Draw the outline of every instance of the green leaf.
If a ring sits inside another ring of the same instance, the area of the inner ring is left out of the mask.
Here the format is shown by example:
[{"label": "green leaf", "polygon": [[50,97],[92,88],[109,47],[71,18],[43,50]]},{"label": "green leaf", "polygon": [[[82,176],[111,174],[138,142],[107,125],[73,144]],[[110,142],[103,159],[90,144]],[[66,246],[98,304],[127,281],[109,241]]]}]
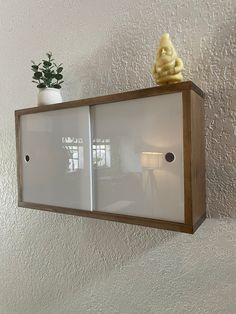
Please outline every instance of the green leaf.
[{"label": "green leaf", "polygon": [[41,78],[46,84],[48,81],[50,80],[44,76]]},{"label": "green leaf", "polygon": [[56,74],[55,77],[57,80],[61,80],[63,77],[64,76],[60,74]]},{"label": "green leaf", "polygon": [[63,71],[63,67],[58,67],[57,69],[57,73],[61,73]]},{"label": "green leaf", "polygon": [[53,64],[51,62],[44,60],[43,59],[43,64],[45,67],[49,67]]},{"label": "green leaf", "polygon": [[52,80],[50,79],[42,78],[44,84],[48,87],[50,87],[51,83],[52,85]]},{"label": "green leaf", "polygon": [[53,84],[52,86],[57,89],[60,89],[62,87],[58,84]]},{"label": "green leaf", "polygon": [[37,86],[40,88],[50,87],[54,87],[59,89],[61,88],[61,84],[65,82],[61,79],[63,79],[63,75],[61,74],[63,70],[62,63],[58,65],[54,63],[54,59],[52,56],[52,51],[51,53],[50,51],[46,53],[47,58],[43,59],[41,63],[37,64],[32,60],[31,70],[34,72],[33,77],[33,81],[31,82],[38,84]]},{"label": "green leaf", "polygon": [[51,72],[45,72],[44,75],[46,78],[50,79],[54,78],[54,74]]},{"label": "green leaf", "polygon": [[46,73],[51,72],[50,68],[46,67],[48,68],[44,68],[43,67],[42,72]]},{"label": "green leaf", "polygon": [[32,65],[31,67],[32,71],[37,72],[38,70],[38,66],[36,65]]},{"label": "green leaf", "polygon": [[36,86],[39,88],[46,88],[46,85],[43,83],[41,83]]},{"label": "green leaf", "polygon": [[47,55],[49,59],[52,57],[52,52],[49,52],[45,54]]},{"label": "green leaf", "polygon": [[42,72],[35,72],[33,78],[34,79],[40,79],[42,76]]}]

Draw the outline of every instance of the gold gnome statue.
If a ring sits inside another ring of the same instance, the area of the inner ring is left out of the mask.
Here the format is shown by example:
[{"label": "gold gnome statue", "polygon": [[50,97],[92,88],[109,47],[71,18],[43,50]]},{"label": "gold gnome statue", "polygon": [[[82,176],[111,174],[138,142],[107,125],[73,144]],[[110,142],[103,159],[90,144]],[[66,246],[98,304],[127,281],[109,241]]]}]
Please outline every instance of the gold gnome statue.
[{"label": "gold gnome statue", "polygon": [[181,59],[177,57],[177,54],[173,45],[170,39],[170,37],[168,33],[164,33],[166,34],[163,34],[160,40],[160,44],[156,55],[156,62],[153,67],[153,76],[157,84],[162,85],[166,84],[170,84],[180,82],[184,79],[183,78],[181,71],[183,70],[183,63]]}]

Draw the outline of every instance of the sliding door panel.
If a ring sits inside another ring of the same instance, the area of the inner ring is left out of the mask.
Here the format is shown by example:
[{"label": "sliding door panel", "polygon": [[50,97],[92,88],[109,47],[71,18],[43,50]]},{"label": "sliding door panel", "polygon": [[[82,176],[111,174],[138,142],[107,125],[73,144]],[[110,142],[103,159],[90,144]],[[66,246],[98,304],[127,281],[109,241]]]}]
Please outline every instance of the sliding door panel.
[{"label": "sliding door panel", "polygon": [[160,219],[184,223],[184,188],[183,153],[183,128],[182,93],[173,93],[173,94],[130,100],[109,104],[91,106],[92,136],[93,169],[94,175],[94,208],[99,211]]},{"label": "sliding door panel", "polygon": [[22,175],[22,196],[24,202],[29,202],[56,206],[86,210],[91,210],[91,189],[92,185],[91,181],[90,142],[90,123],[89,106],[31,114],[21,116],[21,153]]}]

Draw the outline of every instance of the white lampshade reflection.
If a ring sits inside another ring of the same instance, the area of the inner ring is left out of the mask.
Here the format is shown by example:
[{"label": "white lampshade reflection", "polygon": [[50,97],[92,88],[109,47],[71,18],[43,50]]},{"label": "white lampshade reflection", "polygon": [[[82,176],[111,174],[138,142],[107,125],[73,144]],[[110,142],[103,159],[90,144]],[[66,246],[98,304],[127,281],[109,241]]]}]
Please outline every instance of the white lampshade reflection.
[{"label": "white lampshade reflection", "polygon": [[154,152],[142,152],[141,159],[141,163],[143,168],[148,169],[157,169],[161,168],[163,158],[163,154],[162,153]]}]

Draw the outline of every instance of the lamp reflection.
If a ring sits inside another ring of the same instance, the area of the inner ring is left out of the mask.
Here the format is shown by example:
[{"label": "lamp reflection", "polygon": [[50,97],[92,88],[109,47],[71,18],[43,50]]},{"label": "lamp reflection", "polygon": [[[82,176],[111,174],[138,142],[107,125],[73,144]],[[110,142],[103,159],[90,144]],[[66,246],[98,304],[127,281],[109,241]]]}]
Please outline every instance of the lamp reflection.
[{"label": "lamp reflection", "polygon": [[154,170],[160,168],[161,168],[163,157],[162,159],[163,154],[162,153],[154,152],[142,152],[141,161],[142,167],[145,169]]},{"label": "lamp reflection", "polygon": [[142,175],[143,173],[143,189],[147,198],[147,200],[152,208],[157,201],[158,201],[158,184],[157,179],[156,170],[160,169],[162,164],[163,158],[163,154],[158,152],[142,152],[141,158],[141,162],[143,170]]}]

